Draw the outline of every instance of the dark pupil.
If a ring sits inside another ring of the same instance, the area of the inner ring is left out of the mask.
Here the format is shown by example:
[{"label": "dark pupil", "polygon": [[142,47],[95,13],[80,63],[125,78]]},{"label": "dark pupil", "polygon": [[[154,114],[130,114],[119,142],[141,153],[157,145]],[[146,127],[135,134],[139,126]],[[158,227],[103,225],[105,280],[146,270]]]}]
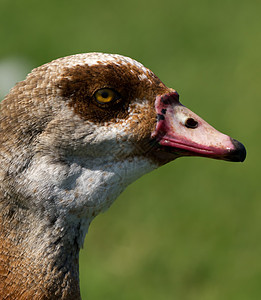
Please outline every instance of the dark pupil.
[{"label": "dark pupil", "polygon": [[108,98],[109,96],[108,92],[102,92],[101,96],[104,98]]}]

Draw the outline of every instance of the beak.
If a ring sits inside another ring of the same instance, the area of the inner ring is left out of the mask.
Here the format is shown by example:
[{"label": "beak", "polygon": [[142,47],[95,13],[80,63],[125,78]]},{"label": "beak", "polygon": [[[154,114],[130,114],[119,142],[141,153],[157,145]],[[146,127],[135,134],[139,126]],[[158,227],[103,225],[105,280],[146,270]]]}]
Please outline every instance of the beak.
[{"label": "beak", "polygon": [[152,134],[152,138],[156,139],[158,143],[168,151],[179,156],[200,156],[237,162],[244,162],[246,155],[245,147],[241,143],[218,131],[201,118],[180,103],[178,93],[175,91],[168,94],[157,96],[155,103],[155,107],[157,115],[157,123],[155,131]]}]

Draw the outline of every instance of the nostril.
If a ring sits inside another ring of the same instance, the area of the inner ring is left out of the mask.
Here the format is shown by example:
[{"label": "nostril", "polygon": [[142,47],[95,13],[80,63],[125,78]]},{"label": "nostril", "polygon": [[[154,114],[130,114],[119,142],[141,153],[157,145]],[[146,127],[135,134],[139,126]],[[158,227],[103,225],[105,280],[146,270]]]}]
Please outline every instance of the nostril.
[{"label": "nostril", "polygon": [[194,119],[192,118],[188,118],[185,122],[185,126],[188,128],[190,128],[194,129],[198,127],[198,122]]}]

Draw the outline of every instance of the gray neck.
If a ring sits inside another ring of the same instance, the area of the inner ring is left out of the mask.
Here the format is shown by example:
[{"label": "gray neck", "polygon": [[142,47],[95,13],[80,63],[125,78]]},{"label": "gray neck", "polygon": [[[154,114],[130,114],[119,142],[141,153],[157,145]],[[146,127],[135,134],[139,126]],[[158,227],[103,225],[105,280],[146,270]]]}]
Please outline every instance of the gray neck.
[{"label": "gray neck", "polygon": [[[17,253],[11,257],[17,256],[22,260],[18,265],[22,268],[17,271],[13,266],[12,262],[6,267],[11,277],[18,273],[20,277],[26,276],[27,280],[24,289],[28,289],[32,281],[36,283],[34,293],[39,292],[38,286],[44,283],[41,289],[46,295],[59,294],[61,299],[75,299],[79,299],[79,273],[78,268],[79,250],[82,245],[90,223],[95,216],[107,209],[126,186],[142,175],[154,169],[151,162],[143,158],[135,157],[125,162],[108,162],[100,166],[100,160],[89,160],[88,166],[84,161],[78,160],[63,162],[58,162],[47,156],[41,157],[35,156],[29,166],[21,174],[16,176],[12,188],[6,187],[14,191],[13,195],[5,196],[4,203],[8,203],[5,208],[8,216],[13,208],[14,213],[12,217],[4,217],[2,223],[8,224],[7,234],[1,230],[2,240],[7,235],[14,244],[11,248]],[[10,248],[7,244],[1,247]],[[14,285],[14,290],[18,290]],[[18,281],[13,280],[14,284]]]},{"label": "gray neck", "polygon": [[[131,183],[144,174],[152,170],[155,166],[149,161],[143,158],[135,157],[126,161],[108,161],[104,163],[101,159],[86,160],[80,159],[64,163],[52,161],[46,156],[38,158],[36,156],[29,168],[25,171],[19,179],[22,192],[28,199],[34,197],[33,201],[37,210],[42,207],[45,215],[52,219],[56,219],[60,216],[70,228],[73,224],[81,223],[81,230],[87,232],[90,221],[101,212],[106,210],[126,187]],[[83,242],[79,240],[79,246]],[[84,234],[80,236],[84,238]]]}]

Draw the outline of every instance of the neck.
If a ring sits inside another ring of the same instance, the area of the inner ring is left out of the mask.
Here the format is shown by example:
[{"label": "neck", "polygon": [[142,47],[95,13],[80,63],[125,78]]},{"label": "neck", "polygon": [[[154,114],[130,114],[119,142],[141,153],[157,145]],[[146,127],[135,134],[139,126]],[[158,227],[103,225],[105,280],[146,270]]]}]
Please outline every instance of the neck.
[{"label": "neck", "polygon": [[[53,299],[54,295],[59,299],[80,299],[78,262],[79,258],[79,250],[82,245],[91,220],[100,212],[108,208],[114,200],[127,185],[152,168],[151,163],[138,159],[134,159],[125,165],[115,164],[108,164],[102,168],[94,163],[88,167],[76,162],[69,164],[51,163],[46,157],[36,159],[24,173],[16,177],[15,182],[8,181],[9,186],[2,187],[2,191],[16,190],[12,195],[2,197],[5,207],[0,208],[0,294],[13,299]],[[140,168],[137,173],[137,164]]]}]

